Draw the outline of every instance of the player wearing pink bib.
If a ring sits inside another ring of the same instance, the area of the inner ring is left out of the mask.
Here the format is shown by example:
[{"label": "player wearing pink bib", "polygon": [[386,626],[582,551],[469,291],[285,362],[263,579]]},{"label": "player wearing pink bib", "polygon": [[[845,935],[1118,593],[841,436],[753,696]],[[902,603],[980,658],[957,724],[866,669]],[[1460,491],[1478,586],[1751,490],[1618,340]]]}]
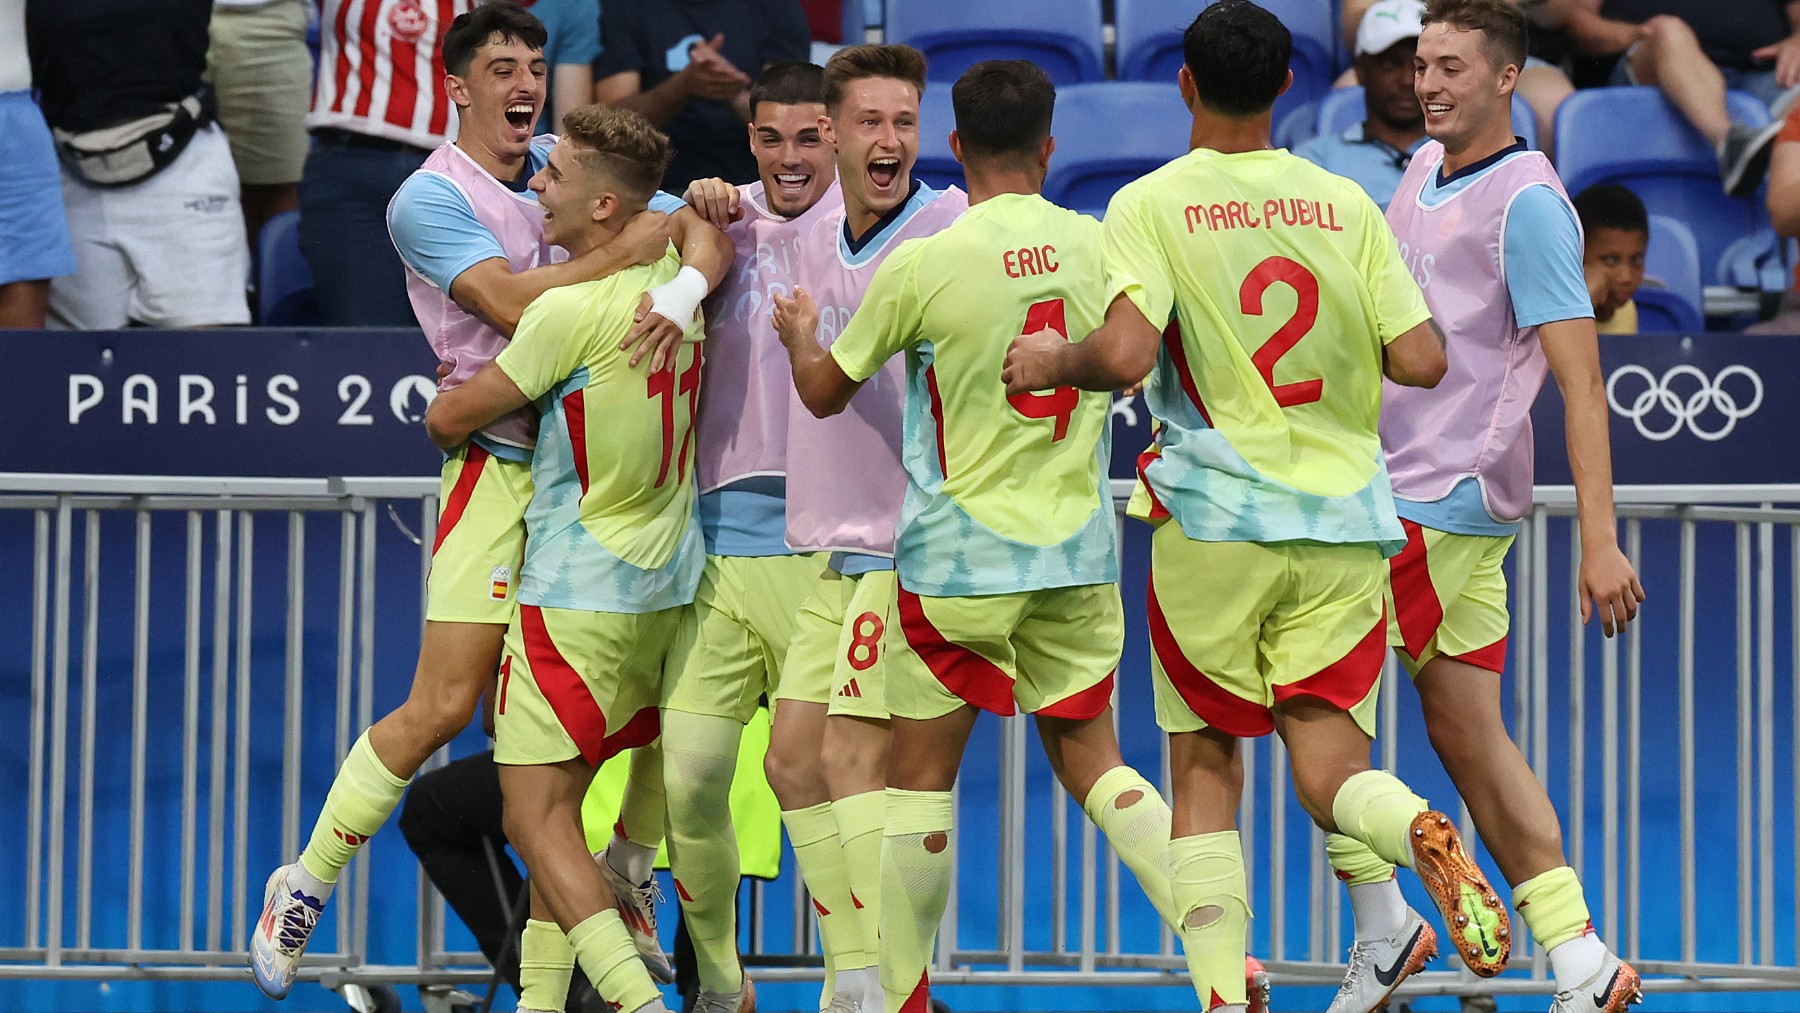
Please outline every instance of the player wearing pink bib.
[{"label": "player wearing pink bib", "polygon": [[[437,150],[397,193],[389,209],[390,233],[409,271],[409,294],[427,340],[448,370],[442,389],[458,387],[505,347],[526,306],[547,290],[662,259],[669,246],[669,227],[661,215],[643,215],[608,245],[571,259],[543,239],[544,212],[525,183],[545,165],[550,142],[532,140],[544,97],[544,28],[532,15],[513,5],[487,5],[457,17],[444,37],[445,86],[459,113],[457,140]],[[448,456],[443,469],[441,505],[428,588],[427,618],[411,692],[404,703],[365,732],[345,759],[300,859],[272,873],[249,949],[256,982],[271,997],[284,997],[337,874],[385,821],[422,762],[467,725],[499,665],[502,636],[513,616],[524,541],[524,511],[533,489],[528,468],[537,422],[528,409],[497,420]],[[656,360],[669,353],[708,287],[722,277],[732,252],[726,238],[689,211],[679,212],[675,227],[689,266],[679,278],[645,295],[640,320],[625,343]],[[635,903],[633,922],[647,961],[669,975],[644,904]],[[641,877],[623,888],[628,900],[649,873],[646,856]],[[659,811],[647,852],[653,855],[662,823]],[[664,195],[667,210],[681,203]]]},{"label": "player wearing pink bib", "polygon": [[[1531,406],[1549,372],[1565,396],[1568,452],[1577,492],[1582,553],[1579,575],[1584,622],[1597,609],[1609,637],[1634,617],[1644,592],[1616,540],[1605,401],[1577,218],[1548,159],[1513,138],[1508,105],[1526,52],[1525,18],[1507,0],[1433,0],[1417,50],[1415,85],[1432,139],[1414,156],[1387,213],[1404,257],[1447,336],[1449,371],[1435,390],[1387,389],[1380,432],[1407,541],[1391,563],[1390,641],[1413,676],[1432,742],[1508,883],[1519,915],[1551,959],[1557,1013],[1617,1013],[1638,998],[1638,975],[1595,936],[1577,874],[1565,863],[1556,811],[1504,726],[1500,691],[1509,623],[1503,562],[1533,495]],[[1357,925],[1350,970],[1330,1013],[1368,1013],[1412,968],[1380,976],[1421,924],[1393,882],[1391,867],[1355,841],[1333,836],[1326,845],[1332,863],[1349,887]],[[1489,972],[1506,963],[1508,942],[1484,930],[1460,954],[1472,967]]]}]

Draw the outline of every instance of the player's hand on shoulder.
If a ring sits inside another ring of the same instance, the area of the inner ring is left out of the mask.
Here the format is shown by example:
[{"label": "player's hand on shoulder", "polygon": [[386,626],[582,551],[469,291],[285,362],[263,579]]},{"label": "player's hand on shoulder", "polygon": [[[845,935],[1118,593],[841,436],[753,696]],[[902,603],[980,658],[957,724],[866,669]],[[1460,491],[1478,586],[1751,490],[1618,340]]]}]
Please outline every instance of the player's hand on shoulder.
[{"label": "player's hand on shoulder", "polygon": [[723,228],[730,223],[740,220],[743,216],[738,188],[722,179],[715,177],[692,181],[682,197],[703,219],[716,227]]},{"label": "player's hand on shoulder", "polygon": [[630,219],[614,241],[632,258],[634,263],[642,265],[653,264],[661,260],[666,254],[673,235],[669,217],[666,213],[644,210]]},{"label": "player's hand on shoulder", "polygon": [[791,298],[779,292],[773,293],[774,309],[772,316],[773,325],[784,343],[790,343],[803,337],[814,338],[819,320],[819,312],[810,295],[802,288],[796,288]]},{"label": "player's hand on shoulder", "polygon": [[1604,635],[1610,637],[1621,632],[1637,616],[1639,604],[1645,600],[1645,593],[1634,567],[1617,544],[1594,549],[1584,546],[1580,566],[1582,621],[1587,623],[1598,609]]},{"label": "player's hand on shoulder", "polygon": [[630,365],[635,368],[648,354],[650,360],[649,371],[653,373],[662,370],[666,364],[673,362],[676,348],[684,338],[683,327],[659,313],[652,311],[653,302],[650,292],[641,295],[639,306],[634,315],[634,323],[620,345],[620,350],[631,350]]},{"label": "player's hand on shoulder", "polygon": [[1010,395],[1050,389],[1059,385],[1054,371],[1056,358],[1060,350],[1069,347],[1068,338],[1048,327],[1015,338],[1007,350],[1001,375]]}]

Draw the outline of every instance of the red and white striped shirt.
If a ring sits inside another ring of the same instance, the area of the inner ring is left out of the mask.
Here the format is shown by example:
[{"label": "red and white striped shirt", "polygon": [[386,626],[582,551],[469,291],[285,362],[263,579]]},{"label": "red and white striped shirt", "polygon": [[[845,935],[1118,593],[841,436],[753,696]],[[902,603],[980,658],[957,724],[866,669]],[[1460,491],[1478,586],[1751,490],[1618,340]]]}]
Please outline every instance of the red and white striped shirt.
[{"label": "red and white striped shirt", "polygon": [[444,68],[439,44],[452,19],[474,7],[473,0],[321,0],[320,51],[313,106],[307,120],[308,128],[337,128],[432,149],[450,139],[454,109],[443,88]]}]

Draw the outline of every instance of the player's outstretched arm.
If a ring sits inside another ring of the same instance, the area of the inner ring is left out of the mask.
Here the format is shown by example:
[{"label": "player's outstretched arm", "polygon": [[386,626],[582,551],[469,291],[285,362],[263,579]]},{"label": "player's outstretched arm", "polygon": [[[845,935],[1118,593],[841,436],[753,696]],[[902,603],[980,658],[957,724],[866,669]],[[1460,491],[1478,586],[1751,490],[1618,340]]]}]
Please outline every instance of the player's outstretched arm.
[{"label": "player's outstretched arm", "polygon": [[801,401],[817,418],[826,418],[842,412],[862,384],[849,377],[827,349],[819,345],[816,338],[819,316],[818,309],[804,289],[796,288],[792,299],[776,292],[774,298],[773,324],[789,356],[794,383]]},{"label": "player's outstretched arm", "polygon": [[529,400],[512,379],[494,362],[489,362],[469,380],[450,390],[437,394],[427,411],[424,421],[428,435],[436,445],[447,450],[460,446],[476,431],[511,411],[527,404]]},{"label": "player's outstretched arm", "polygon": [[1585,624],[1598,609],[1604,634],[1610,638],[1634,619],[1645,594],[1634,568],[1618,546],[1612,487],[1608,410],[1600,366],[1594,321],[1587,317],[1539,324],[1540,343],[1564,401],[1567,452],[1576,491],[1581,548],[1581,616]]},{"label": "player's outstretched arm", "polygon": [[1433,319],[1428,319],[1398,336],[1383,348],[1383,371],[1385,376],[1401,385],[1425,388],[1435,387],[1447,371],[1446,341],[1443,332]]},{"label": "player's outstretched arm", "polygon": [[1009,347],[1001,375],[1009,394],[1046,390],[1061,386],[1074,386],[1086,390],[1107,391],[1122,390],[1141,384],[1154,368],[1161,333],[1129,298],[1122,294],[1113,300],[1102,326],[1077,343],[1072,344],[1055,331],[1046,329],[1016,338]]},{"label": "player's outstretched arm", "polygon": [[560,264],[548,264],[515,273],[505,259],[496,257],[481,261],[456,275],[449,292],[454,301],[510,337],[528,305],[549,289],[603,278],[633,265],[654,263],[666,254],[671,234],[667,216],[647,211],[634,216],[617,237],[602,246]]},{"label": "player's outstretched arm", "polygon": [[734,257],[734,246],[725,234],[701,218],[691,207],[683,207],[669,217],[674,239],[683,263],[680,273],[669,282],[649,289],[640,301],[633,324],[619,348],[632,351],[630,363],[634,367],[648,354],[651,372],[659,371],[672,357],[688,323],[692,321],[705,297],[721,283]]}]

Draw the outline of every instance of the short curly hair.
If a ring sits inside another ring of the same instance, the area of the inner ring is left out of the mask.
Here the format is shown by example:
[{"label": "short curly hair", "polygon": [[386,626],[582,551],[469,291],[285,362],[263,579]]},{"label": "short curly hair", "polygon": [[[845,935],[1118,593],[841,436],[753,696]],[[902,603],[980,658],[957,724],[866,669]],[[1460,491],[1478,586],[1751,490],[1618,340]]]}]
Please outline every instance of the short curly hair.
[{"label": "short curly hair", "polygon": [[646,203],[659,187],[672,153],[667,136],[638,112],[591,103],[569,111],[563,118],[563,138],[577,148],[577,155],[589,170],[601,176],[619,191],[619,196],[637,203]]}]

